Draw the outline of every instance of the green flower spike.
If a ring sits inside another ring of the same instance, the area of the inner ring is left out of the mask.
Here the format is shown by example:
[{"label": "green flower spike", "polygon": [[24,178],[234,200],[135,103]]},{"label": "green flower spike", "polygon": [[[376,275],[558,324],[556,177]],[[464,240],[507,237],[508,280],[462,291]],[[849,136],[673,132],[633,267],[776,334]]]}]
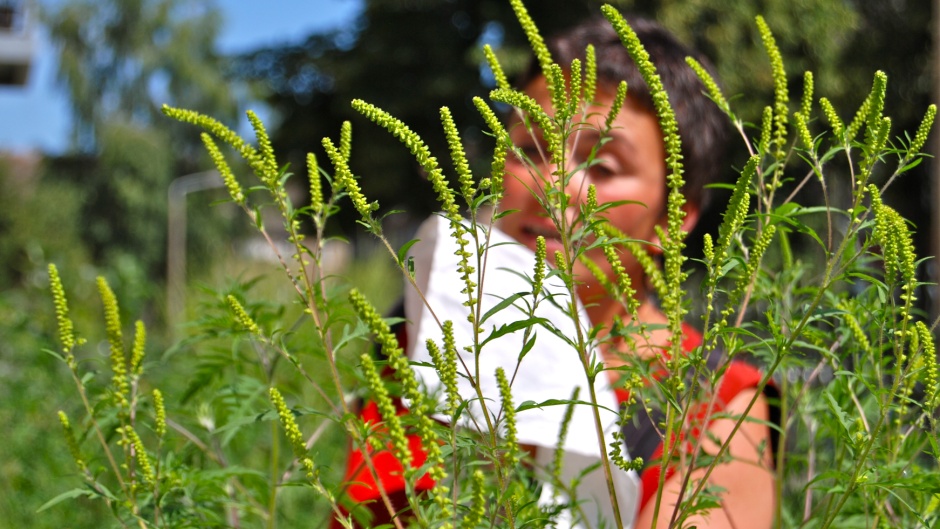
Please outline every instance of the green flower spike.
[{"label": "green flower spike", "polygon": [[[912,238],[905,219],[892,208],[883,203],[875,185],[870,185],[868,189],[871,195],[872,209],[875,215],[875,228],[872,235],[875,240],[882,248],[885,270],[885,276],[886,282],[893,282],[899,279],[905,290],[911,290],[915,279],[915,254]],[[909,302],[913,300],[913,294],[909,292],[901,295],[902,299]]]},{"label": "green flower spike", "polygon": [[261,162],[260,167],[263,169],[259,175],[266,186],[273,188],[278,185],[278,176],[279,172],[275,158],[273,147],[264,125],[258,116],[253,111],[249,110],[246,113],[249,121],[255,133],[261,158]]},{"label": "green flower spike", "polygon": [[453,193],[449,188],[437,161],[420,137],[401,121],[379,108],[361,100],[357,99],[352,101],[352,107],[374,123],[384,128],[400,141],[408,148],[425,171],[438,197],[443,209],[451,220],[460,219],[460,214]]},{"label": "green flower spike", "polygon": [[811,71],[806,71],[804,74],[803,92],[801,102],[801,106],[799,112],[805,119],[809,119],[812,108],[814,85],[814,78]]},{"label": "green flower spike", "polygon": [[602,247],[607,260],[610,265],[616,279],[619,294],[624,301],[629,305],[628,310],[632,313],[636,311],[637,305],[637,301],[634,296],[636,291],[632,287],[631,280],[615,251],[612,245],[607,244]]},{"label": "green flower spike", "polygon": [[316,476],[316,471],[312,461],[308,456],[306,444],[302,434],[296,422],[294,414],[287,406],[285,401],[279,391],[272,386],[269,390],[269,395],[272,403],[278,414],[279,420],[292,449],[295,459],[300,463],[304,470],[307,477],[313,480]]},{"label": "green flower spike", "polygon": [[146,337],[146,329],[144,323],[140,320],[135,321],[135,333],[130,362],[130,370],[133,375],[138,376],[142,374],[142,363],[145,355]]},{"label": "green flower spike", "polygon": [[153,487],[156,481],[154,469],[149,457],[146,452],[145,448],[142,441],[134,428],[130,425],[125,425],[117,430],[122,433],[130,446],[133,447],[140,472],[144,480],[149,486]]},{"label": "green flower spike", "polygon": [[471,507],[461,523],[461,529],[476,529],[483,519],[485,515],[486,503],[486,497],[484,491],[484,475],[482,471],[478,469],[473,471],[471,484],[472,498],[470,503]]},{"label": "green flower spike", "polygon": [[884,107],[887,83],[887,75],[881,70],[875,72],[871,94],[870,102],[867,109],[867,114],[864,118],[868,133],[875,133],[878,131],[882,118]]},{"label": "green flower spike", "polygon": [[759,152],[765,154],[769,153],[773,122],[773,108],[769,106],[765,106],[762,113],[761,132],[760,140],[758,146]]},{"label": "green flower spike", "polygon": [[925,324],[921,321],[917,321],[915,325],[915,329],[918,336],[918,340],[922,349],[922,356],[925,367],[924,371],[925,373],[923,382],[925,389],[926,396],[924,400],[926,410],[934,410],[940,402],[937,401],[940,396],[940,375],[938,375],[938,365],[935,345],[932,334]]},{"label": "green flower spike", "polygon": [[786,144],[788,111],[787,105],[789,100],[786,73],[784,67],[783,59],[770,28],[761,16],[757,16],[756,21],[761,38],[771,63],[772,73],[774,84],[774,105],[773,109],[774,121],[774,136],[773,141],[776,146],[775,157],[780,160],[785,154],[784,149]]},{"label": "green flower spike", "polygon": [[319,215],[323,210],[323,196],[321,178],[316,157],[313,153],[308,153],[306,157],[306,161],[308,173],[310,200],[310,206],[314,215]]},{"label": "green flower spike", "polygon": [[490,68],[496,82],[496,87],[504,89],[510,89],[511,86],[493,50],[489,44],[485,44],[483,48],[484,55]]},{"label": "green flower spike", "polygon": [[368,203],[350,169],[349,169],[347,160],[342,155],[329,138],[323,138],[322,144],[334,166],[335,172],[335,181],[339,184],[340,188],[345,189],[353,205],[362,217],[364,221],[368,222],[371,218],[371,213],[379,208],[378,202]]},{"label": "green flower spike", "polygon": [[78,467],[83,473],[87,471],[87,466],[81,454],[75,435],[68,418],[64,411],[59,411],[58,415],[63,428],[68,448],[73,459]]},{"label": "green flower spike", "polygon": [[533,296],[537,298],[542,291],[543,282],[545,277],[546,269],[546,260],[547,254],[545,237],[539,235],[536,239],[535,264],[532,283],[532,288]]},{"label": "green flower spike", "polygon": [[551,55],[534,22],[523,4],[522,0],[510,0],[510,3],[522,28],[528,39],[532,50],[539,63],[543,73],[547,74],[553,62]]},{"label": "green flower spike", "polygon": [[847,140],[849,141],[853,140],[862,127],[866,122],[869,116],[873,97],[876,97],[870,92],[858,109],[852,121],[847,128]]},{"label": "green flower spike", "polygon": [[124,407],[128,405],[127,397],[129,393],[129,386],[127,378],[127,357],[124,347],[118,303],[116,297],[105,279],[99,275],[97,282],[99,292],[103,306],[106,325],[106,331],[110,348],[110,358],[113,375],[112,380],[115,397],[119,406]]},{"label": "green flower spike", "polygon": [[412,457],[402,424],[387,389],[378,372],[374,362],[369,354],[361,354],[360,359],[366,383],[372,394],[381,415],[391,441],[392,452],[406,470],[411,467]]},{"label": "green flower spike", "polygon": [[496,142],[491,169],[490,185],[491,193],[497,195],[497,199],[502,197],[503,189],[502,183],[505,172],[505,162],[507,154],[512,145],[511,141],[507,132],[503,126],[501,121],[485,101],[479,97],[473,97],[473,103],[492,132]]},{"label": "green flower spike", "polygon": [[826,97],[821,97],[819,101],[821,107],[835,135],[841,143],[844,133],[845,135],[845,126],[839,116],[832,104]]},{"label": "green flower spike", "polygon": [[582,67],[581,62],[578,58],[573,59],[569,70],[570,74],[570,83],[569,104],[568,113],[573,114],[575,113],[579,104],[582,100],[583,94],[582,73]]},{"label": "green flower spike", "polygon": [[730,107],[727,101],[717,83],[708,71],[697,60],[692,57],[687,57],[686,61],[702,82],[710,97],[725,114],[731,115]]},{"label": "green flower spike", "polygon": [[595,48],[591,43],[586,47],[585,60],[585,71],[583,97],[585,102],[592,103],[596,93],[597,69]]},{"label": "green flower spike", "polygon": [[806,122],[804,115],[797,111],[794,115],[795,123],[800,139],[807,151],[813,154],[814,148],[814,144],[813,139]]},{"label": "green flower spike", "polygon": [[558,483],[562,482],[562,471],[565,452],[564,447],[573,415],[575,406],[580,394],[580,386],[576,386],[573,390],[568,403],[567,403],[557,439],[558,439],[553,456],[553,463],[551,468],[554,481]]},{"label": "green flower spike", "polygon": [[453,416],[456,412],[460,402],[460,399],[456,383],[456,372],[451,373],[453,366],[447,363],[438,346],[431,338],[426,341],[427,349],[439,377],[444,386],[446,397],[448,415]]},{"label": "green flower spike", "polygon": [[926,113],[911,143],[907,156],[912,157],[919,153],[921,149],[925,144],[937,113],[937,108],[935,104],[929,105]]},{"label": "green flower spike", "polygon": [[626,81],[621,81],[618,85],[614,100],[612,103],[605,121],[605,131],[609,131],[614,121],[622,108],[626,98],[628,87]]},{"label": "green flower spike", "polygon": [[570,116],[570,106],[568,103],[569,99],[565,84],[565,80],[564,73],[560,65],[552,64],[547,75],[549,91],[551,95],[551,101],[554,111],[555,119],[559,121],[566,121]]},{"label": "green flower spike", "polygon": [[[739,231],[745,220],[750,206],[750,195],[748,191],[760,161],[760,156],[755,154],[747,162],[736,184],[719,228],[719,236],[717,244],[717,249],[709,267],[716,272],[722,268],[734,236]],[[715,276],[710,279],[711,284],[718,280]]]},{"label": "green flower spike", "polygon": [[341,124],[340,137],[340,143],[339,150],[344,159],[348,161],[351,155],[352,129],[351,122],[347,120]]},{"label": "green flower spike", "polygon": [[500,394],[504,425],[505,423],[505,438],[507,450],[506,458],[509,464],[509,468],[514,468],[519,462],[519,447],[517,439],[517,430],[515,418],[515,410],[512,398],[511,389],[504,370],[500,367],[496,371],[497,382],[500,390]]},{"label": "green flower spike", "polygon": [[476,191],[473,187],[474,182],[458,130],[448,107],[441,107],[440,112],[442,122],[454,167],[458,177],[458,181],[460,185],[461,193],[468,205],[472,205],[474,195]]},{"label": "green flower spike", "polygon": [[[372,332],[376,335],[376,339],[401,385],[403,396],[411,402],[411,409],[417,420],[416,429],[427,454],[427,459],[432,465],[429,473],[436,481],[440,481],[446,477],[443,458],[431,415],[431,411],[426,395],[421,389],[414,372],[411,367],[408,359],[388,325],[371,303],[357,290],[353,289],[349,294],[349,300],[361,320],[366,323]],[[454,386],[456,386],[456,373],[453,374]]]},{"label": "green flower spike", "polygon": [[261,334],[260,328],[254,321],[241,304],[233,295],[227,295],[225,299],[230,308],[237,323],[245,330],[252,334],[257,335]]},{"label": "green flower spike", "polygon": [[838,308],[844,311],[843,318],[850,330],[857,346],[867,355],[871,355],[871,344],[866,334],[860,325],[856,317],[850,311],[850,307],[848,303],[843,301],[838,304]]},{"label": "green flower spike", "polygon": [[234,202],[240,205],[244,205],[246,200],[243,191],[221,151],[215,143],[210,134],[203,132],[201,138],[211,159],[217,168],[229,194]]},{"label": "green flower spike", "polygon": [[490,92],[490,98],[495,101],[504,103],[518,108],[525,112],[534,123],[536,127],[543,132],[549,153],[553,161],[561,158],[561,144],[557,134],[552,133],[555,129],[553,121],[535,100],[524,93],[514,90],[497,89]]},{"label": "green flower spike", "polygon": [[80,339],[76,337],[74,330],[74,325],[69,315],[69,310],[66,296],[57,267],[53,264],[48,264],[48,270],[50,281],[50,289],[52,294],[56,315],[59,340],[62,345],[62,349],[66,356],[66,360],[71,368],[74,364],[74,357],[73,350],[76,345],[80,345]]},{"label": "green flower spike", "polygon": [[215,136],[238,152],[258,174],[263,173],[263,160],[256,150],[236,133],[215,119],[194,111],[170,107],[164,104],[161,109],[165,115],[178,121],[193,124],[202,128]]},{"label": "green flower spike", "polygon": [[163,438],[166,433],[166,414],[164,400],[162,393],[159,389],[154,389],[152,395],[154,403],[155,421],[155,432],[159,438]]}]

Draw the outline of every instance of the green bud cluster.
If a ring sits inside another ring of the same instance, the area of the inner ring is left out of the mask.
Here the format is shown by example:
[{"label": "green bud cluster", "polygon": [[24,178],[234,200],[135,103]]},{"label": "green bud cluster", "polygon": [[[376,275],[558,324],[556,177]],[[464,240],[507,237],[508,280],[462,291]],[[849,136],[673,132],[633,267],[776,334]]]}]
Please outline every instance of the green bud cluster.
[{"label": "green bud cluster", "polygon": [[925,144],[937,113],[937,108],[935,104],[929,105],[926,113],[915,134],[915,136],[911,143],[907,156],[911,157],[919,153],[922,148]]},{"label": "green bud cluster", "polygon": [[146,329],[142,320],[135,321],[135,333],[130,362],[130,366],[131,374],[138,376],[142,375],[143,363],[143,359],[145,355],[146,337]]},{"label": "green bud cluster", "polygon": [[812,110],[812,106],[814,89],[814,78],[811,71],[806,71],[804,74],[803,92],[801,100],[801,104],[799,112],[804,118],[808,119]]},{"label": "green bud cluster", "polygon": [[476,529],[478,525],[482,522],[485,515],[486,503],[486,498],[484,492],[484,473],[478,469],[472,473],[471,488],[471,497],[470,508],[468,512],[461,522],[461,529]]},{"label": "green bud cluster", "polygon": [[561,482],[562,478],[563,462],[565,452],[564,448],[576,404],[580,394],[581,386],[576,386],[573,390],[568,403],[567,403],[557,439],[556,448],[553,455],[552,474],[555,482]]},{"label": "green bud cluster", "polygon": [[565,80],[564,73],[560,65],[556,64],[551,64],[546,76],[551,97],[551,103],[555,113],[555,119],[559,121],[565,121],[569,119],[573,113],[569,100],[568,94],[565,85]]},{"label": "green bud cluster", "polygon": [[496,86],[500,88],[507,89],[511,86],[492,48],[488,43],[483,48],[484,55],[496,82]]},{"label": "green bud cluster", "polygon": [[626,99],[628,87],[626,81],[622,81],[618,84],[615,96],[605,120],[605,130],[610,130],[614,121],[619,114]]},{"label": "green bud cluster", "polygon": [[516,467],[520,460],[520,452],[517,437],[517,429],[515,417],[515,410],[512,398],[510,385],[503,368],[499,367],[496,371],[497,383],[499,387],[503,418],[503,422],[505,427],[505,438],[507,451],[506,458],[510,468]]},{"label": "green bud cluster", "polygon": [[926,396],[924,400],[925,408],[929,410],[934,410],[940,403],[940,375],[938,375],[938,362],[935,344],[932,333],[922,321],[917,321],[915,325],[915,330],[922,353],[922,357],[924,365],[924,376],[923,381]]},{"label": "green bud cluster", "polygon": [[59,341],[66,356],[66,361],[70,367],[74,367],[74,355],[73,351],[76,346],[81,344],[83,340],[76,336],[73,323],[70,316],[66,295],[56,265],[49,263],[48,270],[50,281],[50,287],[56,314]]},{"label": "green bud cluster", "polygon": [[769,152],[773,125],[773,108],[770,106],[765,106],[762,113],[761,132],[758,148],[761,153],[766,154]]},{"label": "green bud cluster", "polygon": [[496,141],[491,168],[490,189],[497,199],[502,198],[503,188],[502,184],[505,173],[505,163],[506,157],[512,145],[507,132],[503,126],[501,121],[485,101],[479,97],[474,97],[473,102],[479,112],[494,136]]},{"label": "green bud cluster", "polygon": [[554,133],[556,128],[552,120],[540,105],[531,97],[521,92],[514,90],[496,89],[490,92],[490,98],[495,101],[504,103],[518,108],[525,112],[534,123],[537,128],[543,132],[551,162],[556,162],[562,159],[562,153],[563,147],[558,134]]},{"label": "green bud cluster", "polygon": [[264,160],[255,148],[250,145],[235,132],[215,119],[200,113],[189,110],[174,108],[164,104],[162,108],[163,113],[169,117],[181,122],[193,124],[212,134],[233,148],[252,168],[259,175],[265,173]]},{"label": "green bud cluster", "polygon": [[339,151],[343,158],[348,161],[351,157],[352,139],[352,126],[350,121],[346,120],[341,125]]},{"label": "green bud cluster", "polygon": [[124,347],[118,303],[116,297],[105,279],[99,275],[97,279],[97,284],[104,311],[107,335],[110,348],[110,361],[113,375],[112,382],[114,397],[118,406],[123,407],[128,407],[129,385],[127,367],[127,357]]},{"label": "green bud cluster", "polygon": [[231,309],[236,322],[244,329],[250,333],[256,335],[260,335],[261,333],[260,328],[247,312],[235,296],[230,294],[226,296],[225,300]]},{"label": "green bud cluster", "polygon": [[[432,339],[426,340],[426,346],[439,377],[444,385],[446,396],[447,408],[447,412],[452,418],[460,404],[460,399],[456,384],[456,365],[450,364],[446,361],[440,349]],[[445,325],[452,324],[451,320],[446,320]]]},{"label": "green bud cluster", "polygon": [[597,78],[597,68],[595,47],[591,44],[586,47],[585,54],[585,69],[583,93],[583,98],[586,103],[592,103],[596,94]]},{"label": "green bud cluster", "polygon": [[[620,296],[629,304],[635,305],[637,301],[635,298],[635,291],[632,287],[630,276],[627,273],[625,268],[616,253],[616,251],[612,245],[606,244],[603,247],[603,251],[614,275]],[[630,309],[631,314],[634,309]]]},{"label": "green bud cluster", "polygon": [[[727,256],[733,239],[745,222],[750,206],[750,195],[749,190],[760,162],[760,156],[755,154],[747,161],[735,186],[723,216],[723,221],[719,228],[719,236],[716,248],[708,259],[710,263],[709,285],[714,285],[717,281],[717,273],[722,267]],[[710,254],[713,250],[708,250]]]},{"label": "green bud cluster", "polygon": [[166,414],[164,400],[162,393],[159,389],[154,389],[152,393],[155,417],[155,426],[154,430],[158,437],[163,438],[166,433]]},{"label": "green bud cluster", "polygon": [[912,238],[905,219],[892,208],[884,204],[877,189],[873,184],[868,188],[871,195],[872,207],[875,217],[875,227],[873,231],[873,238],[881,246],[885,269],[885,277],[887,282],[891,283],[899,280],[903,284],[902,288],[906,291],[901,297],[906,301],[913,301],[913,285],[915,278],[915,253]]},{"label": "green bud cluster", "polygon": [[219,172],[232,200],[239,205],[245,205],[246,198],[240,185],[236,179],[232,171],[223,154],[214,141],[209,133],[203,132],[200,136],[207,151],[214,164]]},{"label": "green bud cluster", "polygon": [[770,59],[774,84],[774,95],[773,120],[774,124],[773,143],[777,146],[774,155],[777,159],[782,159],[786,142],[788,110],[787,106],[789,99],[786,74],[781,54],[771,31],[763,17],[757,16],[756,21],[763,45]]},{"label": "green bud cluster", "polygon": [[687,63],[701,80],[706,90],[711,98],[724,113],[730,115],[731,113],[730,107],[720,88],[717,83],[708,71],[697,60],[692,57],[687,57],[686,60]]},{"label": "green bud cluster", "polygon": [[374,123],[384,128],[403,143],[410,151],[424,170],[435,191],[442,206],[443,211],[447,213],[449,218],[459,217],[459,212],[454,199],[453,193],[448,186],[436,159],[418,135],[402,122],[385,111],[375,106],[358,99],[352,101],[352,107]]},{"label": "green bud cluster", "polygon": [[308,174],[310,201],[310,206],[315,216],[323,212],[324,198],[322,188],[321,177],[318,164],[316,157],[313,153],[308,153],[306,157],[306,162]]},{"label": "green bud cluster", "polygon": [[341,189],[345,189],[353,205],[364,221],[370,221],[372,211],[377,210],[379,206],[377,202],[369,204],[365,197],[362,193],[357,181],[348,165],[348,160],[342,154],[341,150],[336,148],[333,143],[329,138],[323,138],[322,144],[335,169],[334,179],[339,185]]},{"label": "green bud cluster", "polygon": [[[368,300],[358,290],[352,289],[349,295],[350,302],[359,317],[373,332],[397,378],[401,384],[403,396],[411,402],[411,412],[417,420],[417,431],[427,455],[428,462],[432,463],[429,474],[439,483],[445,476],[443,457],[435,430],[427,397],[421,388],[405,354],[388,325]],[[445,374],[453,381],[453,391],[456,391],[456,372],[451,376],[449,366]],[[450,383],[441,374],[446,386]],[[393,435],[393,443],[398,441]],[[442,359],[442,366],[446,359]]]},{"label": "green bud cluster", "polygon": [[273,189],[277,187],[279,183],[278,175],[279,173],[272,144],[262,121],[253,111],[249,110],[246,114],[256,136],[261,162],[260,166],[262,170],[258,175],[262,181],[269,189]]},{"label": "green bud cluster", "polygon": [[510,4],[526,36],[543,72],[546,76],[553,62],[551,55],[535,24],[521,0],[510,0]]},{"label": "green bud cluster", "polygon": [[134,428],[129,425],[125,425],[115,430],[122,435],[122,441],[119,443],[130,447],[134,450],[134,457],[137,463],[145,483],[152,487],[155,485],[156,481],[155,471],[141,439]]},{"label": "green bud cluster", "polygon": [[[405,433],[396,409],[387,389],[378,372],[374,362],[369,354],[362,354],[360,358],[364,377],[382,417],[390,439],[393,454],[402,464],[405,469],[409,469],[412,461],[412,456]],[[376,438],[372,437],[370,442],[375,449],[381,446]]]},{"label": "green bud cluster", "polygon": [[541,292],[546,272],[546,262],[547,254],[545,238],[539,234],[536,238],[535,264],[532,283],[532,288],[533,296],[537,298]]},{"label": "green bud cluster", "polygon": [[794,115],[795,125],[800,139],[807,151],[812,153],[814,150],[814,143],[813,138],[809,130],[804,114],[797,112]]},{"label": "green bud cluster", "polygon": [[844,301],[837,306],[844,311],[843,316],[844,321],[848,325],[856,344],[866,355],[870,355],[872,351],[870,342],[866,334],[861,327],[857,319],[851,311],[848,303]]},{"label": "green bud cluster", "polygon": [[277,388],[271,387],[268,394],[275,409],[278,414],[279,420],[291,446],[294,456],[304,469],[306,476],[310,479],[316,478],[316,472],[312,460],[308,456],[308,451],[302,434],[296,422],[294,414],[287,406],[283,397]]},{"label": "green bud cluster", "polygon": [[75,435],[68,418],[64,411],[59,410],[58,415],[63,428],[68,448],[72,457],[79,469],[84,473],[87,469],[87,465],[82,456]]},{"label": "green bud cluster", "polygon": [[829,99],[825,97],[821,97],[819,102],[825,116],[833,130],[836,137],[842,139],[846,131],[845,126]]},{"label": "green bud cluster", "polygon": [[460,185],[461,193],[468,205],[472,205],[474,195],[476,191],[473,187],[474,182],[458,130],[448,107],[441,107],[440,113],[447,142],[450,150],[451,156],[458,179]]}]

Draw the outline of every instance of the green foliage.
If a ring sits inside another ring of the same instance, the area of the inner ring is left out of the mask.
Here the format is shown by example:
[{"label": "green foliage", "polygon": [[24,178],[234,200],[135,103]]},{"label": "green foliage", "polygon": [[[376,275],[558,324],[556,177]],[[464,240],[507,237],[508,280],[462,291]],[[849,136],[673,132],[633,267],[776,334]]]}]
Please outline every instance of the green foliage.
[{"label": "green foliage", "polygon": [[[531,272],[532,291],[508,295],[492,312],[482,312],[484,260],[490,244],[485,213],[500,216],[499,191],[474,182],[451,112],[439,114],[470,218],[461,218],[455,195],[430,147],[398,117],[360,99],[352,107],[402,142],[426,171],[457,245],[466,319],[472,343],[455,343],[453,321],[439,321],[444,347],[428,343],[447,400],[425,395],[391,329],[367,296],[335,280],[323,264],[327,225],[348,196],[363,226],[383,244],[406,282],[418,286],[408,260],[390,244],[366,185],[360,186],[351,168],[351,127],[343,126],[339,144],[323,139],[336,174],[321,174],[332,190],[309,207],[295,207],[284,188],[292,175],[278,165],[264,126],[252,115],[257,148],[201,113],[164,106],[167,116],[198,126],[235,203],[269,241],[266,208],[277,211],[293,255],[278,254],[278,263],[292,291],[293,306],[262,301],[247,284],[233,287],[200,311],[199,334],[182,347],[199,352],[190,387],[178,401],[181,421],[165,408],[161,391],[145,391],[144,327],[138,323],[132,348],[127,346],[118,303],[106,280],[100,278],[110,376],[88,369],[58,270],[49,268],[62,352],[51,353],[65,363],[79,396],[82,418],[63,412],[64,443],[83,485],[49,502],[87,496],[100,501],[122,526],[173,527],[253,524],[272,527],[296,513],[285,508],[288,485],[314,493],[320,517],[334,514],[348,524],[343,484],[320,473],[339,457],[322,432],[343,436],[364,454],[366,469],[375,473],[374,450],[389,447],[404,464],[408,512],[396,511],[382,485],[378,488],[395,526],[476,527],[551,527],[570,519],[587,524],[575,483],[563,482],[558,466],[541,468],[517,445],[515,421],[519,412],[536,406],[588,404],[593,415],[614,525],[622,526],[613,467],[631,467],[618,444],[607,445],[593,383],[585,395],[561,395],[547,403],[514,403],[510,373],[498,370],[499,399],[482,394],[479,373],[457,363],[459,349],[478,359],[486,343],[516,330],[523,331],[519,360],[531,349],[536,330],[560,334],[557,323],[534,317],[546,275],[544,238]],[[776,527],[874,526],[931,527],[938,522],[937,357],[932,335],[914,308],[919,286],[913,240],[907,222],[883,201],[873,178],[876,166],[900,175],[912,168],[936,110],[931,106],[913,142],[890,142],[890,119],[884,116],[887,76],[877,71],[872,91],[848,126],[842,125],[828,99],[819,104],[833,130],[816,133],[810,97],[791,103],[782,58],[769,24],[757,19],[776,89],[759,131],[749,131],[711,82],[712,96],[729,115],[751,154],[735,185],[716,240],[705,238],[701,298],[686,283],[679,144],[669,101],[641,43],[615,8],[603,8],[649,83],[667,147],[669,210],[667,227],[659,233],[665,256],[664,274],[652,277],[662,295],[672,349],[661,377],[648,362],[628,358],[619,371],[633,403],[621,413],[624,422],[643,407],[662,409],[665,464],[681,462],[680,472],[688,472],[679,504],[656,510],[678,528],[719,503],[722,492],[709,487],[708,477],[730,457],[731,440],[692,436],[680,444],[675,437],[714,417],[711,403],[731,359],[749,355],[764,368],[758,391],[775,384],[780,394],[781,425],[772,425],[786,448],[775,453]],[[606,225],[602,213],[613,204],[599,204],[593,189],[573,220],[566,217],[572,199],[564,187],[572,176],[564,146],[573,131],[592,125],[576,111],[591,104],[576,97],[593,89],[574,85],[566,94],[560,66],[538,54],[552,87],[553,109],[539,109],[532,98],[501,86],[491,99],[514,105],[529,118],[522,125],[545,136],[556,174],[540,175],[539,199],[564,244],[547,276],[560,278],[566,290],[550,299],[575,321],[576,336],[565,336],[589,381],[607,374],[592,359],[594,346],[631,333],[648,340],[650,328],[623,330],[624,322],[578,322],[575,267],[590,246],[604,246],[615,271],[618,252],[634,243]],[[826,207],[802,206],[780,191],[788,176],[785,163],[806,174],[797,186],[819,184]],[[692,303],[700,305],[705,343],[687,355],[681,354],[682,322]],[[214,142],[226,143],[254,172],[260,185],[242,186]],[[495,156],[533,162],[509,143],[484,104],[477,105],[496,136]],[[353,391],[375,400],[382,416],[381,429],[358,418],[349,396]],[[845,202],[828,193],[835,159],[853,169]],[[487,334],[486,319],[513,304],[528,317]],[[460,425],[472,400],[484,410],[476,431],[431,420],[439,412]],[[413,467],[405,433],[415,432],[428,452],[429,463]],[[512,3],[533,45],[539,48],[537,29],[521,3]],[[531,485],[539,480],[568,496],[545,502]],[[416,482],[426,472],[437,480],[429,495],[414,494]],[[790,251],[800,241],[815,248],[819,261],[805,260]],[[609,295],[632,299],[631,286],[616,276]],[[468,379],[476,395],[462,397],[453,388],[458,378]],[[407,398],[414,413],[398,416],[395,397]],[[731,415],[732,436],[748,422],[747,415]],[[361,350],[372,339],[382,347],[382,359]],[[718,368],[704,370],[705,358],[718,355]],[[320,181],[315,159],[308,158],[307,170]],[[812,76],[805,76],[804,94],[813,92]],[[591,67],[578,82],[593,84]],[[312,237],[301,230],[302,222],[315,226]],[[794,122],[789,121],[790,106],[800,109]],[[492,180],[503,176],[497,159]]]}]

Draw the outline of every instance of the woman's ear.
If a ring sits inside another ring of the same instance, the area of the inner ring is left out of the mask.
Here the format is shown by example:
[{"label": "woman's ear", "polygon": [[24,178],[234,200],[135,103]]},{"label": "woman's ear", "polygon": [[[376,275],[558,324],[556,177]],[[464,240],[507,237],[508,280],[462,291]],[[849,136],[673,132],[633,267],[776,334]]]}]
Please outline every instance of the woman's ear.
[{"label": "woman's ear", "polygon": [[[682,224],[682,229],[687,233],[691,232],[696,225],[700,217],[700,209],[698,204],[688,202],[681,207],[685,214]],[[651,244],[647,247],[650,254],[657,255],[662,254],[661,241],[657,235],[651,240]],[[658,224],[662,230],[666,229],[668,220],[665,213]]]}]

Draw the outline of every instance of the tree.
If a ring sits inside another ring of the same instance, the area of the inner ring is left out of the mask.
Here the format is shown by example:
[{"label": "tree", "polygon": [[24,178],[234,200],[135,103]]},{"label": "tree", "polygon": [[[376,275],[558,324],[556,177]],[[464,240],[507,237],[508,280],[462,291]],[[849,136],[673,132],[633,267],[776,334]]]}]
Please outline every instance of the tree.
[{"label": "tree", "polygon": [[[80,183],[82,235],[97,262],[123,263],[136,271],[137,279],[149,282],[162,275],[164,261],[167,186],[174,177],[196,171],[204,154],[198,134],[163,117],[160,110],[162,103],[205,111],[229,123],[236,121],[239,90],[223,75],[225,59],[214,48],[222,20],[214,4],[207,0],[74,0],[42,14],[59,55],[58,78],[68,90],[73,120],[73,153],[53,165],[57,172],[49,176]],[[220,238],[219,227],[207,229],[209,214],[201,207],[191,239],[195,248],[203,247]]]}]

